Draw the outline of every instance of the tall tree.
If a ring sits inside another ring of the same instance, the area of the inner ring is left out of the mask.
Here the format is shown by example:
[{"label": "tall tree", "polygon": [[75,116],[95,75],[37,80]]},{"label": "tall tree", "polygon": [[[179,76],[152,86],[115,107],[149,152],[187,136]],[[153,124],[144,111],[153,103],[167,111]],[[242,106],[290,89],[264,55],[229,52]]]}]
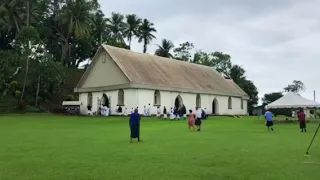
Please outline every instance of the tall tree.
[{"label": "tall tree", "polygon": [[294,80],[293,83],[288,85],[288,86],[284,88],[285,92],[293,92],[298,94],[300,92],[305,90],[305,86],[303,82],[299,80]]},{"label": "tall tree", "polygon": [[102,43],[106,40],[107,30],[107,20],[104,16],[103,12],[100,10],[96,13],[93,21],[94,21],[93,27],[94,31],[93,35],[96,40],[95,44],[99,45],[104,44]]},{"label": "tall tree", "polygon": [[173,58],[173,56],[170,52],[174,47],[173,43],[169,40],[163,39],[161,45],[157,45],[158,47],[159,48],[155,51],[155,55],[163,57],[172,58]]},{"label": "tall tree", "polygon": [[97,5],[96,5],[94,1],[80,0],[67,0],[61,9],[61,13],[56,17],[57,27],[58,33],[62,41],[61,48],[61,61],[63,64],[68,66],[68,55],[70,58],[72,46],[70,44],[72,37],[80,39],[85,37],[90,34],[90,27],[93,23],[92,18],[92,13],[95,9]]},{"label": "tall tree", "polygon": [[21,30],[17,39],[17,44],[16,42],[17,47],[26,61],[25,70],[25,74],[24,78],[23,87],[20,100],[23,100],[25,93],[28,77],[29,67],[30,59],[34,57],[34,54],[39,46],[40,39],[39,35],[37,31],[34,27],[23,27]]},{"label": "tall tree", "polygon": [[112,37],[114,39],[119,42],[124,42],[124,37],[123,35],[125,28],[126,25],[124,21],[124,16],[122,14],[118,13],[116,13],[112,12],[111,18],[107,19],[108,25],[109,31],[110,29],[110,34]]},{"label": "tall tree", "polygon": [[274,92],[270,93],[264,94],[263,99],[262,97],[263,105],[266,105],[273,102],[277,100],[283,96],[283,93],[281,92]]},{"label": "tall tree", "polygon": [[174,58],[180,60],[188,62],[191,62],[192,53],[191,52],[194,48],[194,47],[193,43],[191,43],[187,41],[188,42],[185,42],[181,44],[179,44],[179,46],[173,49],[174,54]]},{"label": "tall tree", "polygon": [[146,53],[147,51],[147,45],[150,44],[151,41],[156,38],[154,34],[153,36],[153,33],[157,32],[155,28],[153,23],[146,19],[144,19],[139,29],[140,33],[140,36],[138,40],[139,43],[143,42],[143,53]]},{"label": "tall tree", "polygon": [[245,72],[246,72],[241,66],[237,65],[233,65],[231,68],[228,76],[237,84],[241,84],[242,83],[246,80]]},{"label": "tall tree", "polygon": [[194,63],[203,65],[208,66],[213,66],[213,58],[212,53],[207,53],[200,50],[198,51],[194,54],[194,56],[192,62]]},{"label": "tall tree", "polygon": [[139,32],[139,28],[141,24],[142,21],[137,15],[133,14],[128,14],[130,15],[126,15],[126,26],[124,32],[124,36],[128,38],[127,39],[129,42],[129,49],[131,49],[131,42],[133,37],[138,37],[140,36]]},{"label": "tall tree", "polygon": [[217,71],[225,75],[228,75],[231,67],[232,67],[231,60],[231,56],[222,52],[215,51],[217,52],[212,53],[213,58],[212,65]]}]

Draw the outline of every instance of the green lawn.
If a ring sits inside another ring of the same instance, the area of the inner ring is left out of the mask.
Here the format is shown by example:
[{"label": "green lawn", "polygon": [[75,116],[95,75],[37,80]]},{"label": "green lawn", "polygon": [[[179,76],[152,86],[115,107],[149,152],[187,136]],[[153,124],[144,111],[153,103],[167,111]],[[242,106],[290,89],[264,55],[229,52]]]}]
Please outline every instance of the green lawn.
[{"label": "green lawn", "polygon": [[128,119],[112,117],[107,118],[97,117],[68,117],[40,114],[36,115],[18,115],[0,116],[0,180],[125,180],[129,179],[138,180],[229,180],[319,180],[320,174],[320,164],[304,164],[305,161],[316,163],[320,163],[320,133],[311,150],[311,157],[303,156],[318,124],[308,124],[308,133],[300,133],[297,124],[276,124],[274,132],[267,132],[263,120],[258,120],[254,117],[248,117],[240,119],[217,117],[204,121],[202,132],[189,132],[185,121],[166,121],[153,118],[142,118],[141,133],[143,142],[129,144],[129,137]]}]

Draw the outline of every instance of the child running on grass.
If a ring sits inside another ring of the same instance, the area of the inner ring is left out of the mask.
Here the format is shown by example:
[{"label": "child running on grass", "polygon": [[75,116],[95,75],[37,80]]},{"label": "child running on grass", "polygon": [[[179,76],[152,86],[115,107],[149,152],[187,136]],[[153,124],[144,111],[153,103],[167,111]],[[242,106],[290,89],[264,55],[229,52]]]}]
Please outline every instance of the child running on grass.
[{"label": "child running on grass", "polygon": [[193,112],[191,111],[193,110],[189,110],[189,119],[188,123],[189,127],[189,131],[190,131],[192,126],[193,130],[194,132],[195,130],[195,125],[194,127],[195,123],[195,116]]}]

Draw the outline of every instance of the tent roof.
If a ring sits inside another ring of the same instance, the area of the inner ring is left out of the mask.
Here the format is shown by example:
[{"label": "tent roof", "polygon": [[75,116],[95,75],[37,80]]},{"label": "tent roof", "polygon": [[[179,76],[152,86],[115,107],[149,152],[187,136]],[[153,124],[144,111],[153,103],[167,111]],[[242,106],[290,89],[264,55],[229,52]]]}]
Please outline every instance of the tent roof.
[{"label": "tent roof", "polygon": [[287,94],[275,101],[271,103],[266,106],[267,109],[271,109],[288,108],[320,108],[320,104],[316,102],[306,99],[299,95],[291,92],[288,92]]},{"label": "tent roof", "polygon": [[80,106],[82,104],[81,101],[63,101],[62,105],[65,106]]}]

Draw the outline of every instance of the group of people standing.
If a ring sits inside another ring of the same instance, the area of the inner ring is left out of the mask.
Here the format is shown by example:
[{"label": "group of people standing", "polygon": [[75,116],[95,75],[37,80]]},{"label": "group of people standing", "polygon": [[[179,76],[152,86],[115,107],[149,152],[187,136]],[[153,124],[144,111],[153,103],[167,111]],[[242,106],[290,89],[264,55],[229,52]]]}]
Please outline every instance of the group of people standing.
[{"label": "group of people standing", "polygon": [[[301,131],[302,132],[307,132],[306,127],[306,115],[303,110],[304,109],[300,109],[300,110],[297,115]],[[274,117],[272,113],[268,110],[267,109],[264,115],[266,121],[266,125],[268,129],[268,131],[274,131],[273,124],[273,117]]]},{"label": "group of people standing", "polygon": [[[132,144],[132,139],[137,138],[139,143],[141,141],[140,138],[140,124],[141,116],[138,111],[138,108],[136,108],[130,115],[129,121],[130,133],[130,141]],[[194,132],[196,127],[197,129],[197,131],[201,131],[202,120],[203,116],[203,111],[202,109],[197,107],[195,113],[191,110],[189,110],[188,126],[190,131],[193,129]],[[166,108],[165,106],[163,112],[164,118],[166,118],[167,113]],[[160,117],[161,115],[161,111],[158,111],[161,108],[159,107],[158,107],[157,112],[157,116]],[[174,115],[174,112],[171,107],[171,110],[170,117]],[[148,110],[147,113],[144,113],[145,116],[151,116],[151,114],[148,114]],[[186,118],[186,114],[185,112],[185,116]],[[176,115],[179,116],[179,114]]]}]

